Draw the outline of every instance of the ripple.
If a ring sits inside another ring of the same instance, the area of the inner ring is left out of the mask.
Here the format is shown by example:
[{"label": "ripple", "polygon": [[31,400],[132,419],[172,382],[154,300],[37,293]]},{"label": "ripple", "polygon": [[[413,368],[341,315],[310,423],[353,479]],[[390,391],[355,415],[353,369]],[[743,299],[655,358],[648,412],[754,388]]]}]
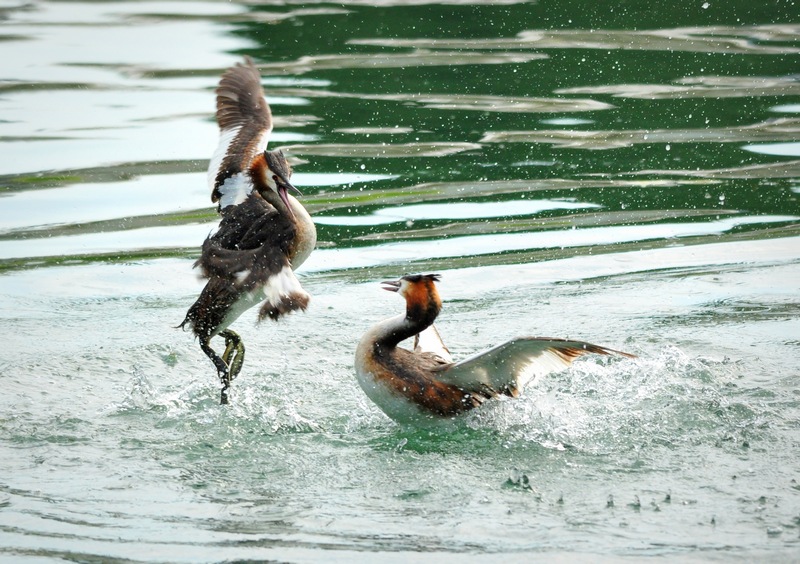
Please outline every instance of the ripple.
[{"label": "ripple", "polygon": [[366,158],[397,158],[420,157],[440,157],[481,148],[479,144],[463,142],[431,142],[429,143],[407,143],[349,144],[345,143],[304,145],[285,145],[280,149],[291,155],[309,155],[333,157]]},{"label": "ripple", "polygon": [[780,143],[768,144],[746,145],[742,147],[745,150],[756,153],[769,155],[799,157],[800,155],[800,142],[794,142],[792,143]]},{"label": "ripple", "polygon": [[401,39],[397,38],[354,39],[349,42],[356,45],[372,45],[388,47],[407,47],[437,49],[476,49],[495,50],[518,49],[588,49],[611,50],[640,50],[674,52],[678,51],[691,52],[738,54],[759,54],[768,55],[800,53],[800,48],[780,44],[787,42],[796,42],[800,27],[793,24],[777,25],[687,27],[646,30],[543,30],[526,30],[511,38],[466,39],[436,38]]},{"label": "ripple", "polygon": [[600,150],[630,147],[639,144],[670,143],[724,143],[766,141],[794,141],[800,133],[800,119],[792,118],[779,118],[749,125],[713,128],[691,129],[587,130],[541,130],[519,131],[496,131],[484,133],[481,143],[546,143],[572,149],[589,149]]},{"label": "ripple", "polygon": [[[81,183],[53,189],[27,190],[0,196],[0,234],[25,228],[31,229],[57,225],[86,223],[117,219],[190,211],[212,206],[204,173],[174,173],[170,174],[151,174],[119,182]],[[308,186],[323,187],[350,185],[354,183],[366,183],[394,178],[390,175],[355,173],[299,173],[292,174],[293,184],[300,188]],[[36,214],[29,214],[30,210],[35,210]]]},{"label": "ripple", "polygon": [[666,239],[675,239],[722,234],[738,227],[797,221],[798,216],[740,216],[705,222],[667,223],[643,225],[614,226],[553,231],[479,235],[455,237],[425,241],[404,241],[350,249],[331,249],[316,251],[303,266],[310,270],[334,270],[343,265],[356,268],[393,264],[406,264],[427,259],[438,259],[467,256],[471,257],[504,252],[551,248],[559,249],[619,244],[627,242]]},{"label": "ripple", "polygon": [[369,215],[331,216],[316,215],[313,220],[318,224],[345,225],[383,225],[412,220],[459,219],[474,219],[531,215],[550,210],[570,210],[602,207],[597,204],[547,200],[510,200],[497,202],[462,202],[407,205],[399,207],[382,208]]},{"label": "ripple", "polygon": [[793,77],[773,77],[765,76],[759,77],[743,76],[739,77],[717,76],[702,76],[679,79],[674,85],[658,84],[621,84],[564,88],[554,91],[559,94],[609,94],[615,97],[638,99],[657,100],[703,98],[728,98],[774,96],[788,96],[800,94],[800,82]]}]

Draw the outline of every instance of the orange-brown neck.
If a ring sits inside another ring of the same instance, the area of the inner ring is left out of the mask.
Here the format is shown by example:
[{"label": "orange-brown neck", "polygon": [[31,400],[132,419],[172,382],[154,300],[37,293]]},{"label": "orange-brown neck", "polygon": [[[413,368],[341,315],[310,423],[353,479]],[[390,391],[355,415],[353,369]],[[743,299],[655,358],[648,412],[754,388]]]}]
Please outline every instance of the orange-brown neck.
[{"label": "orange-brown neck", "polygon": [[266,176],[268,173],[268,168],[266,160],[263,153],[259,153],[251,161],[248,172],[255,189],[262,194],[270,189],[266,182]]},{"label": "orange-brown neck", "polygon": [[442,303],[438,293],[432,281],[424,280],[419,282],[411,283],[404,289],[403,294],[406,300],[406,316],[401,315],[387,320],[381,325],[380,334],[376,336],[376,343],[382,350],[390,350],[403,341],[421,332],[434,323],[440,311]]},{"label": "orange-brown neck", "polygon": [[404,296],[406,300],[406,316],[410,321],[428,326],[433,323],[441,310],[442,302],[435,285],[433,281],[429,279],[425,279],[408,285],[404,292]]}]

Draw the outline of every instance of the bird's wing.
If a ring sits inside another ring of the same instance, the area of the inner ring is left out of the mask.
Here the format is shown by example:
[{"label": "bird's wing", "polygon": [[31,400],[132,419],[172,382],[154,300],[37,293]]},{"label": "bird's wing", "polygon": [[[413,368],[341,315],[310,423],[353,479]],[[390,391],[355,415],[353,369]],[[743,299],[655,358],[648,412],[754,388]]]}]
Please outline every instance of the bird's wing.
[{"label": "bird's wing", "polygon": [[196,263],[207,277],[214,276],[227,279],[240,288],[251,289],[264,284],[269,275],[279,272],[283,267],[290,264],[287,255],[289,243],[294,235],[294,228],[291,222],[280,213],[257,193],[252,193],[240,204],[222,210],[223,218],[216,232],[208,237],[203,245],[200,259]]},{"label": "bird's wing", "polygon": [[238,291],[254,293],[263,292],[265,301],[260,317],[276,318],[295,309],[305,309],[309,297],[294,274],[288,255],[288,249],[295,232],[293,224],[255,192],[249,195],[242,204],[229,207],[223,210],[223,219],[217,232],[207,238],[203,245],[200,259],[196,262],[206,277],[223,280],[231,287]]},{"label": "bird's wing", "polygon": [[415,336],[414,343],[414,351],[418,353],[429,353],[440,359],[444,363],[452,363],[453,361],[450,352],[444,344],[437,330],[434,325],[430,326]]},{"label": "bird's wing", "polygon": [[212,202],[219,202],[220,209],[241,203],[252,190],[252,183],[245,173],[254,157],[265,150],[273,126],[270,108],[266,101],[258,70],[248,57],[243,64],[237,64],[224,73],[216,90],[217,120],[220,130],[220,136],[218,145],[210,161],[208,171],[208,180],[212,195]]},{"label": "bird's wing", "polygon": [[531,380],[567,368],[576,357],[591,353],[604,355],[615,354],[630,357],[634,355],[583,342],[552,338],[521,337],[507,342],[457,363],[441,367],[436,376],[437,380],[454,385],[467,390],[473,390],[492,395],[502,394],[516,396]]}]

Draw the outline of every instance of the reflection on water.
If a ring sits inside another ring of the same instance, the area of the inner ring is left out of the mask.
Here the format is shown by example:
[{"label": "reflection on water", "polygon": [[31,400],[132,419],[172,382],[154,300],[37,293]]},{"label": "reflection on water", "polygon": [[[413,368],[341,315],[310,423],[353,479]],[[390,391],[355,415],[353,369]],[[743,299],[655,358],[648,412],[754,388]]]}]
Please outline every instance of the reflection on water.
[{"label": "reflection on water", "polygon": [[531,215],[550,210],[569,210],[602,207],[596,204],[540,200],[510,200],[501,202],[428,204],[407,205],[399,207],[377,209],[371,216],[335,216],[321,215],[315,216],[315,222],[319,224],[348,225],[379,225],[405,221],[447,219],[475,219]]},{"label": "reflection on water", "polygon": [[[460,110],[490,112],[535,113],[585,112],[609,109],[615,107],[610,104],[594,100],[577,98],[501,96],[489,95],[463,94],[390,93],[386,94],[337,92],[328,90],[292,89],[284,89],[279,92],[306,98],[353,98],[365,100],[400,102],[406,104],[417,104],[424,108],[444,110]],[[376,133],[387,132],[398,133],[397,129],[377,129]]]},{"label": "reflection on water", "polygon": [[[0,233],[26,228],[32,229],[61,224],[80,224],[136,216],[147,216],[195,210],[200,203],[209,198],[204,175],[199,173],[166,174],[154,174],[111,183],[76,184],[59,188],[22,191],[0,197]],[[362,184],[392,178],[387,175],[374,175],[354,173],[298,173],[292,176],[292,183],[299,188],[307,186],[317,187]],[[36,215],[30,216],[29,210],[36,210]]]},{"label": "reflection on water", "polygon": [[[614,84],[599,86],[576,87],[559,89],[555,92],[562,94],[607,94],[616,97],[653,100],[734,97],[738,98],[800,95],[800,82],[794,77],[759,77],[743,76],[739,77],[723,76],[698,76],[683,78],[675,81],[676,84]],[[784,105],[784,109],[773,108],[773,111],[792,112],[791,108]]]},{"label": "reflection on water", "polygon": [[422,48],[507,50],[520,49],[599,49],[642,50],[672,52],[683,51],[705,53],[787,55],[800,53],[800,47],[779,44],[796,41],[800,26],[794,25],[730,26],[718,26],[681,28],[671,28],[639,31],[599,29],[595,30],[527,30],[520,32],[513,38],[459,39],[434,38],[414,39],[352,39],[351,44]]},{"label": "reflection on water", "polygon": [[647,225],[617,226],[537,232],[473,235],[460,237],[456,236],[426,241],[409,241],[388,243],[365,249],[326,250],[316,253],[303,268],[308,269],[335,269],[337,265],[348,265],[353,268],[368,267],[390,264],[404,265],[420,260],[468,256],[473,257],[482,255],[525,250],[553,248],[564,250],[569,248],[586,247],[602,251],[604,246],[625,243],[723,234],[738,227],[797,222],[800,216],[741,216],[705,222],[696,221],[685,223],[662,223]]},{"label": "reflection on water", "polygon": [[754,124],[720,128],[709,127],[700,129],[655,129],[604,131],[592,130],[544,130],[522,131],[489,131],[480,140],[485,143],[521,142],[528,143],[550,143],[572,149],[611,149],[647,143],[740,143],[750,141],[770,141],[793,140],[800,136],[800,119],[792,118],[780,118]]},{"label": "reflection on water", "polygon": [[410,143],[406,144],[390,143],[370,144],[366,143],[358,144],[345,144],[284,145],[282,149],[290,156],[296,155],[353,158],[391,158],[414,157],[442,157],[460,152],[479,149],[480,145],[473,143],[461,143],[431,142],[429,143]]},{"label": "reflection on water", "polygon": [[[800,172],[797,69],[800,23],[790,3],[716,2],[661,4],[460,0],[384,0],[224,2],[60,2],[41,0],[0,6],[0,154],[0,315],[8,336],[0,358],[4,388],[0,413],[0,556],[16,560],[181,561],[462,560],[465,553],[502,561],[547,555],[554,560],[640,558],[790,560],[797,551],[797,381],[798,266],[800,262]],[[247,53],[261,69],[276,124],[269,146],[290,156],[303,201],[318,222],[319,245],[299,273],[313,297],[309,310],[276,326],[245,316],[236,325],[248,344],[248,369],[238,380],[231,409],[219,409],[217,382],[191,335],[174,329],[202,285],[191,265],[218,219],[206,186],[205,167],[218,139],[212,112],[218,75]],[[639,354],[635,361],[586,360],[511,401],[493,402],[444,437],[395,426],[365,398],[352,375],[353,347],[368,325],[402,311],[402,303],[375,282],[419,270],[442,273],[443,314],[436,324],[457,359],[521,334],[582,338]]]},{"label": "reflection on water", "polygon": [[800,142],[796,142],[792,143],[769,143],[753,145],[744,145],[742,148],[747,151],[761,154],[781,156],[800,157]]}]

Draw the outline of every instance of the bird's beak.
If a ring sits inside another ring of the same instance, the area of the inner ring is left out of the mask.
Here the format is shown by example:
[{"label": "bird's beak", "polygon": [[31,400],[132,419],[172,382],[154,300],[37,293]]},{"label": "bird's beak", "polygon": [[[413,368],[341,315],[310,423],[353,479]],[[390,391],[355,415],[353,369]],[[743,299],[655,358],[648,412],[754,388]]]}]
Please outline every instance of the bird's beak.
[{"label": "bird's beak", "polygon": [[381,282],[383,289],[389,291],[394,292],[398,292],[400,288],[401,284],[399,280],[393,281],[385,281]]},{"label": "bird's beak", "polygon": [[283,202],[289,212],[290,216],[294,219],[294,214],[292,210],[288,196],[288,191],[290,190],[299,195],[301,195],[301,192],[289,182],[280,182],[277,187],[277,191],[279,196]]}]

